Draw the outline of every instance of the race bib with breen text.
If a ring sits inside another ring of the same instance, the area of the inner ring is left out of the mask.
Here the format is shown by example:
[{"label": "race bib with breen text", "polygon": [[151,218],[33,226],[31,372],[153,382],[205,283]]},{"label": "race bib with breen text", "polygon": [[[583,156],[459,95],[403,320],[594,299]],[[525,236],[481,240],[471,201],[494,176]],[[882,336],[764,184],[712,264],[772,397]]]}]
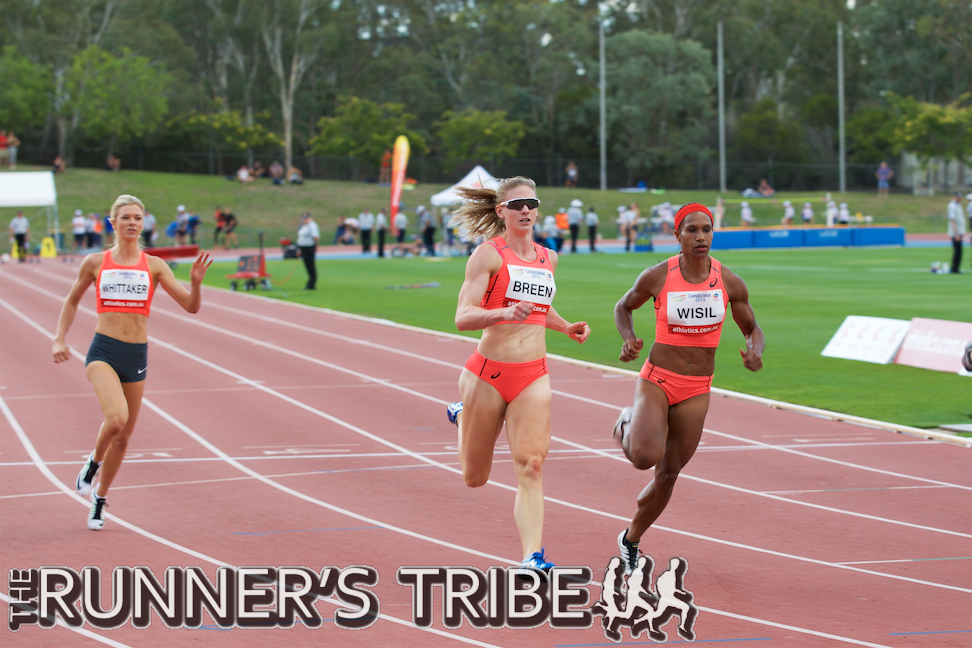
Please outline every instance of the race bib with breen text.
[{"label": "race bib with breen text", "polygon": [[506,306],[510,306],[522,301],[529,302],[535,304],[534,311],[546,313],[553,300],[556,289],[553,273],[548,269],[508,264],[509,282],[506,293]]},{"label": "race bib with breen text", "polygon": [[704,334],[718,329],[725,318],[726,313],[722,290],[707,291],[668,292],[667,315],[669,332],[685,334]]}]

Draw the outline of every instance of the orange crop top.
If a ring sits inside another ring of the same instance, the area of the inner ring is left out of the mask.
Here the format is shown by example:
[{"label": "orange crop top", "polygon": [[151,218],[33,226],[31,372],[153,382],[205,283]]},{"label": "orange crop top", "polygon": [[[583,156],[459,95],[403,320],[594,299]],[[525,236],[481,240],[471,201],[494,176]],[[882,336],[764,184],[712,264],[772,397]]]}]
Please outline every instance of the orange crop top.
[{"label": "orange crop top", "polygon": [[[512,252],[503,237],[497,237],[486,242],[495,248],[502,257],[503,267],[490,278],[487,290],[481,303],[482,309],[493,310],[511,306],[521,301],[526,301],[534,304],[533,312],[522,323],[546,326],[547,313],[554,297],[556,290],[552,265],[546,248],[533,242],[538,257],[532,262],[523,261]],[[516,323],[507,321],[499,323]]]},{"label": "orange crop top", "polygon": [[103,261],[96,280],[97,296],[97,313],[116,312],[141,314],[148,317],[154,290],[154,286],[148,264],[148,256],[144,251],[140,253],[139,261],[133,266],[120,266],[113,261],[110,250],[106,250],[103,255]]},{"label": "orange crop top", "polygon": [[679,256],[675,255],[668,260],[668,272],[663,289],[655,299],[656,321],[656,341],[667,345],[691,347],[717,347],[726,313],[726,306],[729,302],[723,282],[721,262],[710,258],[711,266],[708,279],[700,284],[689,283],[682,277],[679,267]]}]

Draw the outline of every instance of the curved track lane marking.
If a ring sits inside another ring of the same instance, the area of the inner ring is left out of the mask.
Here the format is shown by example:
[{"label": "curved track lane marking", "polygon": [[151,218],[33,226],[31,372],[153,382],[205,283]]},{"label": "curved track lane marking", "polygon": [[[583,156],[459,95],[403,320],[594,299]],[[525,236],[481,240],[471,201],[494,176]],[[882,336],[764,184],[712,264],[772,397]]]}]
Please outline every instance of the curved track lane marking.
[{"label": "curved track lane marking", "polygon": [[[62,627],[86,637],[113,647],[114,648],[131,648],[128,644],[124,644],[102,636],[98,634],[80,627],[78,628],[68,626],[60,617],[56,617],[56,625]],[[0,600],[8,604],[8,606],[13,604],[7,595],[0,593]]]},{"label": "curved track lane marking", "polygon": [[[455,468],[420,455],[351,424],[216,364],[150,336],[152,342],[205,366],[252,385],[257,389],[377,442],[397,450],[423,462],[461,475],[461,471]],[[927,581],[824,561],[735,542],[660,525],[652,525],[656,529],[728,546],[809,563],[940,588],[971,593],[972,589]],[[277,483],[235,461],[188,427],[148,400],[142,400],[145,404],[182,431],[238,469],[272,486],[301,499],[370,523],[382,525],[380,522],[316,499]],[[389,525],[383,525],[392,530],[438,544],[467,551],[473,554],[513,564],[517,562],[476,551]],[[629,518],[545,495],[546,501],[599,516],[627,522]],[[1,303],[50,339],[54,336],[1,299]],[[515,487],[490,480],[486,483],[515,492]],[[78,309],[94,316],[94,311],[82,307]],[[397,387],[392,384],[372,378],[376,383]],[[72,349],[72,353],[81,358],[81,354]],[[421,395],[429,400],[438,400],[428,396]],[[297,356],[306,357],[294,352],[288,352]],[[617,458],[604,452],[607,457]],[[413,391],[398,387],[404,391]]]},{"label": "curved track lane marking", "polygon": [[[40,472],[58,489],[80,503],[86,508],[90,508],[90,503],[58,479],[46,466],[25,432],[3,399],[0,395],[0,409],[15,432],[18,438]],[[229,563],[216,559],[169,540],[126,521],[116,515],[106,514],[112,521],[140,535],[180,552],[217,566],[234,566]],[[450,639],[485,648],[502,648],[498,646],[447,633],[433,628],[420,628],[407,621],[379,612],[378,618],[392,623],[427,632]],[[339,607],[347,608],[346,604],[335,599],[322,597],[318,599]],[[76,356],[81,355],[72,349],[72,354]],[[261,479],[272,484],[269,480]]]}]

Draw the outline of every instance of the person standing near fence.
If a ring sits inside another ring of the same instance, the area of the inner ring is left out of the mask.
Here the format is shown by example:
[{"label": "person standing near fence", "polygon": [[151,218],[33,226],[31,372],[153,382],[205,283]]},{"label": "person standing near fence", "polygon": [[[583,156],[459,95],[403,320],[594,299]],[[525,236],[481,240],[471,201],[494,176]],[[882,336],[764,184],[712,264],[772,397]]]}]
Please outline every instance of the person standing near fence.
[{"label": "person standing near fence", "polygon": [[387,228],[389,224],[385,209],[381,208],[375,218],[375,228],[377,231],[377,253],[379,258],[385,258],[384,249]]},{"label": "person standing near fence", "polygon": [[888,165],[886,161],[882,161],[878,169],[875,173],[878,183],[878,198],[887,198],[889,190],[889,181],[895,175],[893,170]]},{"label": "person standing near fence", "polygon": [[965,234],[965,215],[962,208],[961,201],[961,194],[956,192],[948,206],[947,214],[948,224],[948,234],[952,241],[953,251],[950,272],[954,274],[961,273],[960,267],[961,263],[963,239]]},{"label": "person standing near fence", "polygon": [[568,226],[570,231],[571,249],[571,253],[577,253],[577,241],[579,233],[579,229],[581,222],[584,218],[584,214],[582,210],[582,201],[578,199],[573,199],[567,211],[568,221]]},{"label": "person standing near fence", "polygon": [[370,209],[366,208],[359,215],[357,220],[359,229],[362,248],[362,253],[369,253],[371,249],[371,238],[372,232],[375,222],[375,218]]},{"label": "person standing near fence", "polygon": [[585,221],[587,226],[589,239],[590,250],[591,254],[596,252],[597,231],[599,222],[599,217],[595,210],[594,206],[590,206],[585,216]]},{"label": "person standing near fence", "polygon": [[313,220],[310,213],[304,213],[301,217],[301,224],[298,232],[296,244],[300,251],[301,256],[307,272],[308,280],[305,286],[305,290],[315,290],[317,277],[316,264],[316,251],[320,236],[318,225]]},{"label": "person standing near fence", "polygon": [[145,247],[150,248],[154,247],[154,241],[153,241],[157,224],[157,219],[151,212],[147,212],[143,221],[143,231],[142,233]]},{"label": "person standing near fence", "polygon": [[17,211],[15,216],[11,221],[9,228],[14,241],[18,258],[21,263],[26,262],[27,258],[27,244],[29,233],[29,221],[24,215],[22,211]]}]

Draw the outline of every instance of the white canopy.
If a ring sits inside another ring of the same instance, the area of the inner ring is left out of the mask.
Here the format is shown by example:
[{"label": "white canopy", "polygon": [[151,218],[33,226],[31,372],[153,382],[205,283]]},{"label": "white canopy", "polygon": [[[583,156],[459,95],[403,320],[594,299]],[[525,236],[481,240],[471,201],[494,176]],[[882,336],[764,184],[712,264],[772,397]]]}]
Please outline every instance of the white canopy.
[{"label": "white canopy", "polygon": [[[0,173],[0,207],[46,207],[47,217],[47,231],[53,236],[53,232],[59,232],[59,225],[56,190],[53,171],[41,171],[39,172],[16,172]],[[62,236],[57,236],[55,245],[60,248],[63,242]]]},{"label": "white canopy", "polygon": [[482,187],[495,188],[498,184],[498,180],[481,166],[477,165],[461,180],[450,188],[443,191],[432,196],[430,200],[433,205],[438,206],[443,206],[456,204],[462,202],[462,198],[458,194],[456,190],[461,187],[470,188],[478,188]]},{"label": "white canopy", "polygon": [[54,206],[57,201],[53,172],[49,171],[41,171],[39,172],[13,172],[0,174],[0,207],[21,207]]}]

